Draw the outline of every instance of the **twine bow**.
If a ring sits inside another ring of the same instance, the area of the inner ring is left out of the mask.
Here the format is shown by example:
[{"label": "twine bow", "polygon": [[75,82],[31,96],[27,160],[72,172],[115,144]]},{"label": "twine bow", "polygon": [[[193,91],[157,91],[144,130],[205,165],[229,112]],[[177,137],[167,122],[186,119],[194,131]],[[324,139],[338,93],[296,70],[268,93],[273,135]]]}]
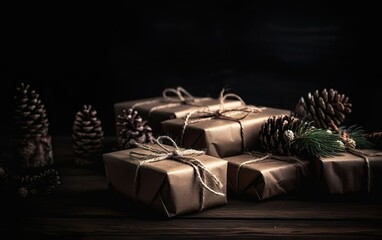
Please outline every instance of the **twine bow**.
[{"label": "twine bow", "polygon": [[[286,156],[274,155],[269,153],[265,155],[263,153],[253,152],[247,153],[255,158],[254,159],[248,160],[241,163],[238,167],[238,169],[236,173],[236,192],[239,193],[239,186],[240,186],[239,182],[240,178],[239,179],[241,169],[246,165],[255,163],[263,161],[269,159],[275,159],[281,161],[292,163],[294,164],[296,168],[297,180],[297,188],[299,188],[300,180],[301,176],[299,175],[305,175],[309,174],[309,171],[304,163],[298,158],[294,156]],[[257,190],[255,190],[259,200],[260,199],[261,199],[260,195],[258,194]]]},{"label": "twine bow", "polygon": [[[204,210],[204,196],[203,189],[206,189],[210,192],[216,195],[221,196],[226,196],[222,191],[223,185],[216,175],[206,168],[202,162],[195,157],[205,154],[205,152],[192,149],[182,149],[178,147],[174,140],[167,136],[160,136],[153,142],[161,148],[158,149],[146,144],[134,143],[139,148],[149,151],[149,153],[143,153],[134,151],[130,152],[130,156],[135,158],[141,160],[138,165],[135,172],[134,183],[135,190],[134,193],[136,199],[138,187],[138,179],[140,167],[148,163],[158,162],[164,160],[171,160],[186,164],[192,167],[196,176],[200,189],[200,203],[199,210]],[[163,140],[168,140],[172,145],[175,149],[171,149],[162,144]],[[219,189],[218,191],[211,188],[208,184],[212,179],[213,186]]]},{"label": "twine bow", "polygon": [[189,105],[208,108],[209,107],[200,103],[200,102],[210,98],[196,98],[183,88],[178,86],[179,87],[173,88],[167,88],[162,91],[162,99],[157,99],[140,102],[137,103],[130,107],[134,109],[139,106],[163,102],[164,104],[151,108],[148,113],[149,120],[152,113],[152,112],[156,110],[179,106],[184,104]]},{"label": "twine bow", "polygon": [[[214,119],[221,119],[238,122],[240,126],[240,131],[242,142],[242,151],[244,151],[247,147],[245,139],[245,133],[244,128],[240,120],[245,118],[252,113],[261,113],[262,111],[261,109],[251,105],[246,105],[242,98],[236,94],[231,93],[225,94],[223,89],[220,94],[219,100],[221,105],[217,111],[205,110],[199,110],[197,109],[187,114],[185,119],[180,138],[180,141],[183,145],[183,141],[186,129],[188,125],[199,122],[208,121]],[[225,107],[225,103],[228,98],[232,98],[241,102],[241,106],[236,108],[232,108],[226,109]]]},{"label": "twine bow", "polygon": [[177,88],[167,88],[163,90],[162,95],[164,100],[170,102],[194,102],[196,98],[183,88],[178,86]]}]

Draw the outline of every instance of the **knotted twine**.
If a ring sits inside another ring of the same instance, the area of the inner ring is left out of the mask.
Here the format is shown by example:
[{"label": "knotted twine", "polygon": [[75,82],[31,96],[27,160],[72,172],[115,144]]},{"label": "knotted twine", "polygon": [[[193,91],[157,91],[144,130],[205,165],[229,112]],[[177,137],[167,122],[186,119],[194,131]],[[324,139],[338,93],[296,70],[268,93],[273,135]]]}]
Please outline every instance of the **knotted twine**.
[{"label": "knotted twine", "polygon": [[[199,209],[200,211],[204,209],[204,204],[205,200],[204,195],[204,189],[205,189],[214,194],[220,196],[226,196],[222,191],[223,185],[214,173],[207,168],[205,166],[201,161],[195,157],[205,154],[205,152],[192,149],[182,149],[178,147],[174,140],[167,136],[160,136],[153,142],[161,148],[155,148],[147,144],[142,144],[135,142],[135,144],[138,148],[143,149],[149,151],[149,153],[143,153],[134,151],[130,152],[130,156],[135,158],[141,160],[138,165],[135,172],[134,181],[134,198],[137,199],[138,185],[138,179],[140,167],[148,163],[158,162],[165,160],[171,160],[186,164],[192,167],[196,176],[196,180],[197,180],[199,184],[200,194]],[[162,144],[163,140],[168,140],[175,149],[171,149]],[[212,181],[213,185],[220,190],[217,191],[208,186],[208,182],[211,182]]]},{"label": "knotted twine", "polygon": [[149,119],[153,111],[166,108],[174,107],[182,105],[190,105],[195,106],[204,107],[208,109],[208,106],[201,104],[202,101],[210,98],[196,98],[183,88],[178,86],[177,88],[167,88],[162,91],[162,99],[158,99],[143,101],[135,104],[130,107],[133,109],[140,106],[156,103],[160,103],[162,102],[165,104],[157,106],[156,106],[150,109],[148,113],[148,117]]},{"label": "knotted twine", "polygon": [[[221,105],[217,111],[205,110],[199,110],[197,109],[187,114],[184,122],[180,138],[180,142],[183,146],[184,142],[183,142],[186,129],[189,124],[212,120],[213,119],[222,119],[232,121],[239,123],[240,127],[240,133],[242,141],[241,140],[242,146],[242,151],[246,151],[247,147],[245,139],[245,131],[241,121],[242,120],[252,113],[261,113],[262,111],[261,109],[251,105],[246,105],[242,98],[236,94],[230,93],[224,95],[224,89],[220,94],[219,100]],[[225,102],[228,98],[232,98],[241,102],[241,106],[236,108],[225,109]]]},{"label": "knotted twine", "polygon": [[[255,163],[263,161],[269,159],[273,159],[290,163],[294,164],[296,168],[297,180],[297,190],[299,187],[301,177],[300,174],[305,175],[309,174],[309,171],[306,166],[300,159],[295,156],[286,156],[274,155],[269,153],[265,155],[263,153],[253,152],[248,153],[248,154],[256,158],[249,160],[248,160],[241,163],[238,167],[236,174],[236,185],[235,189],[238,194],[239,192],[239,178],[241,169],[246,165]],[[261,199],[256,189],[255,191],[258,197],[258,199]]]}]

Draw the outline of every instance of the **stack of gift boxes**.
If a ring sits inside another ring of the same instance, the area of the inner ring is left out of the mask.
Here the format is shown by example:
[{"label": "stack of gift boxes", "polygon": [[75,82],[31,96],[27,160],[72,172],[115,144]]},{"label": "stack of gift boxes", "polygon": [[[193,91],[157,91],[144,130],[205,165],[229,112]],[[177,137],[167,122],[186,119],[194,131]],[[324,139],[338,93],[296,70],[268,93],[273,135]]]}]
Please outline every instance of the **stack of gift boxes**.
[{"label": "stack of gift boxes", "polygon": [[[375,192],[381,187],[381,178],[376,172],[382,172],[382,157],[378,157],[375,150],[361,151],[367,155],[345,152],[335,156],[311,159],[293,156],[261,155],[262,145],[258,134],[262,126],[271,116],[292,115],[290,110],[248,105],[236,94],[222,94],[216,98],[202,98],[194,97],[182,88],[164,89],[162,97],[117,103],[114,105],[116,116],[124,109],[134,108],[152,128],[154,135],[159,137],[151,143],[143,143],[135,142],[134,148],[103,154],[108,183],[117,191],[136,201],[155,209],[166,216],[171,217],[181,214],[198,211],[227,203],[227,195],[244,195],[255,201],[266,199],[296,191],[305,180],[313,175],[317,177],[316,182],[320,182],[321,188],[332,194],[337,194],[368,191]],[[121,130],[117,126],[117,133]]]}]

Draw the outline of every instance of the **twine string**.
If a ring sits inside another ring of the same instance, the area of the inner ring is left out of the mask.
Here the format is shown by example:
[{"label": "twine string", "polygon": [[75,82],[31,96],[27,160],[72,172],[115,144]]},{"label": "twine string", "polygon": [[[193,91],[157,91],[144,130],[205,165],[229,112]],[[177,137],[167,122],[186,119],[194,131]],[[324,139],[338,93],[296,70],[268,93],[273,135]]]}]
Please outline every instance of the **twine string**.
[{"label": "twine string", "polygon": [[[356,143],[350,136],[347,132],[342,132],[341,134],[341,138],[345,146],[346,151],[356,156],[360,157],[364,160],[366,167],[366,171],[367,191],[370,195],[372,184],[372,180],[370,162],[369,157],[380,156],[382,156],[382,154],[380,153],[375,153],[373,154],[362,151],[358,149],[356,149]],[[338,133],[339,132],[340,132],[337,127],[336,129]]]},{"label": "twine string", "polygon": [[[150,153],[145,153],[133,151],[129,154],[135,158],[141,160],[137,166],[135,173],[134,180],[134,188],[135,200],[137,196],[138,186],[138,181],[139,171],[142,166],[148,163],[158,162],[166,159],[171,160],[177,161],[181,163],[186,164],[192,167],[196,176],[200,189],[200,205],[199,209],[202,210],[204,207],[204,195],[203,191],[205,189],[214,194],[220,196],[226,196],[222,191],[223,185],[216,175],[211,171],[199,160],[195,157],[205,154],[205,152],[192,149],[180,149],[177,145],[174,140],[167,136],[160,136],[153,142],[160,148],[155,148],[152,146],[146,144],[134,143],[138,148],[143,149]],[[165,140],[169,141],[174,148],[175,149],[170,149],[163,144],[164,139]],[[214,187],[220,190],[215,190],[211,188],[208,184],[208,180],[212,181]]]},{"label": "twine string", "polygon": [[163,90],[162,95],[164,99],[170,102],[174,102],[193,101],[195,100],[195,97],[188,92],[188,91],[183,88],[179,86],[176,88],[167,88]]},{"label": "twine string", "polygon": [[357,148],[347,146],[346,149],[348,152],[352,154],[362,158],[364,161],[366,166],[367,176],[367,192],[369,193],[371,192],[372,184],[371,168],[370,163],[369,157],[382,156],[382,154],[380,153],[369,153],[356,149]]},{"label": "twine string", "polygon": [[[246,105],[242,98],[236,94],[230,93],[224,95],[224,90],[221,91],[219,99],[220,105],[219,109],[217,111],[205,110],[199,110],[197,109],[192,111],[186,115],[182,130],[180,137],[180,143],[184,146],[184,138],[186,130],[188,125],[200,122],[207,121],[214,119],[222,119],[237,122],[240,126],[240,130],[242,150],[243,151],[247,150],[246,138],[246,134],[245,130],[241,121],[252,113],[261,113],[262,111],[261,109],[251,105]],[[241,106],[236,108],[225,109],[225,103],[228,98],[232,98],[241,102]]]},{"label": "twine string", "polygon": [[165,103],[158,106],[155,106],[150,109],[148,113],[148,119],[150,119],[152,112],[162,109],[180,106],[181,105],[190,105],[199,107],[203,107],[207,109],[209,109],[209,107],[201,103],[205,100],[210,98],[196,98],[183,88],[179,86],[175,88],[167,88],[162,91],[162,98],[160,99],[149,100],[145,101],[139,102],[131,106],[132,110],[140,106],[152,104],[157,103]]},{"label": "twine string", "polygon": [[352,153],[352,154],[362,158],[364,161],[366,165],[367,175],[367,192],[370,193],[371,189],[371,175],[370,162],[368,156],[370,156],[370,154],[366,154],[366,153],[361,151],[354,148],[348,147],[347,150],[348,152]]},{"label": "twine string", "polygon": [[[305,164],[298,158],[294,156],[286,156],[274,155],[269,153],[265,155],[262,153],[252,152],[248,154],[256,158],[249,160],[248,160],[241,163],[238,167],[238,169],[236,173],[236,192],[239,193],[239,189],[240,183],[239,185],[240,177],[239,179],[241,169],[246,165],[255,163],[263,161],[269,159],[273,159],[281,161],[289,162],[294,164],[296,168],[297,178],[297,188],[299,188],[300,182],[301,176],[300,178],[301,172],[304,176],[304,174],[308,174],[309,172]],[[257,195],[259,196],[258,192]]]},{"label": "twine string", "polygon": [[349,133],[345,131],[341,131],[333,122],[331,125],[335,132],[340,133],[340,135],[341,139],[345,146],[345,150],[350,153],[356,156],[360,157],[364,160],[366,167],[366,173],[367,191],[369,195],[371,193],[372,181],[371,170],[369,157],[380,156],[382,156],[382,154],[380,153],[373,153],[373,154],[362,151],[358,149],[356,149],[356,145],[357,143],[351,137]]}]

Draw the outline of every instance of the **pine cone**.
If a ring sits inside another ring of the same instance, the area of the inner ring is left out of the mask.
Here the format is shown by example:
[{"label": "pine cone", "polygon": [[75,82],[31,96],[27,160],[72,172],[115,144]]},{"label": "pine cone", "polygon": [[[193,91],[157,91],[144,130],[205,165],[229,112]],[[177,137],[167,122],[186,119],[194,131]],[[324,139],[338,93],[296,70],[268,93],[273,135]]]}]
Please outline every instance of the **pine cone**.
[{"label": "pine cone", "polygon": [[122,115],[118,115],[118,119],[117,126],[123,126],[119,133],[118,143],[120,149],[127,149],[133,147],[131,141],[134,140],[139,143],[152,143],[154,139],[151,127],[147,125],[147,122],[142,119],[138,114],[138,112],[130,108],[122,110]]},{"label": "pine cone", "polygon": [[290,147],[290,143],[294,138],[294,132],[297,126],[301,122],[299,119],[292,116],[283,115],[281,116],[273,116],[268,119],[261,127],[260,132],[260,140],[265,150],[274,154],[281,155],[290,155],[295,154],[294,150]]},{"label": "pine cone", "polygon": [[314,125],[318,128],[327,129],[337,130],[337,127],[345,120],[345,115],[351,112],[352,104],[348,102],[350,99],[343,94],[340,94],[336,91],[332,89],[327,90],[323,89],[320,93],[317,89],[312,95],[309,91],[307,98],[301,97],[295,109],[295,116],[301,118],[307,115],[309,120],[314,121]]},{"label": "pine cone", "polygon": [[31,90],[30,86],[21,82],[21,86],[17,88],[17,92],[15,99],[16,104],[15,109],[16,143],[16,148],[17,154],[23,167],[42,167],[53,163],[53,155],[52,151],[51,138],[48,134],[48,130],[49,124],[46,115],[45,107],[41,102],[39,95],[35,90]]},{"label": "pine cone", "polygon": [[55,190],[60,183],[60,180],[59,175],[57,171],[53,169],[48,169],[39,175],[38,181],[35,183],[37,183],[36,190],[37,188],[39,192],[44,195],[51,194],[53,190]]},{"label": "pine cone", "polygon": [[78,111],[75,117],[73,128],[73,133],[72,135],[74,152],[76,156],[75,160],[77,164],[82,165],[86,165],[94,163],[101,157],[104,139],[103,130],[102,131],[101,121],[97,117],[97,111],[93,110],[91,105],[84,105],[82,111]]},{"label": "pine cone", "polygon": [[39,95],[36,91],[31,89],[29,85],[25,85],[24,83],[21,83],[21,86],[17,88],[17,93],[15,97],[16,104],[15,115],[15,122],[17,129],[17,134],[19,138],[28,138],[34,136],[48,135],[48,128],[49,124],[46,117],[46,113],[45,106],[41,102]]},{"label": "pine cone", "polygon": [[37,194],[42,195],[46,195],[51,194],[54,189],[60,184],[60,179],[57,171],[53,169],[48,169],[44,171],[37,174],[31,175],[18,175],[14,176],[11,180],[12,181],[11,185],[19,186],[19,189],[25,189],[29,195],[33,195]]}]

